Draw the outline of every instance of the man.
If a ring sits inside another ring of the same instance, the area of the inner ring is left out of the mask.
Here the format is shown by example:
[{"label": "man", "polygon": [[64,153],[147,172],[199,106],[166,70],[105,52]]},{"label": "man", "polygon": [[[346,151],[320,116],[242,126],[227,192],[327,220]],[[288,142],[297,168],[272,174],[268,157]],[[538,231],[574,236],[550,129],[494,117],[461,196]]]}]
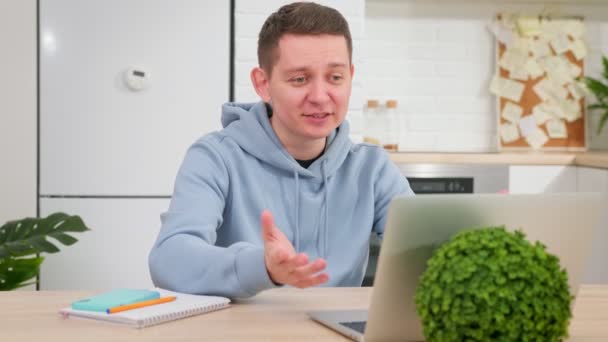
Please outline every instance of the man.
[{"label": "man", "polygon": [[259,66],[251,71],[252,82],[262,102],[251,104],[228,103],[223,106],[222,121],[224,129],[204,136],[190,148],[178,173],[169,210],[162,215],[162,228],[149,258],[151,276],[157,286],[181,292],[239,297],[250,297],[263,290],[282,285],[304,288],[323,284],[329,286],[360,286],[365,273],[370,233],[383,234],[389,201],[397,194],[413,194],[407,181],[380,147],[366,144],[353,145],[349,139],[349,125],[344,119],[347,111],[354,69],[352,63],[352,41],[346,20],[337,10],[312,3],[295,3],[284,6],[266,20],[259,35],[258,48]]}]

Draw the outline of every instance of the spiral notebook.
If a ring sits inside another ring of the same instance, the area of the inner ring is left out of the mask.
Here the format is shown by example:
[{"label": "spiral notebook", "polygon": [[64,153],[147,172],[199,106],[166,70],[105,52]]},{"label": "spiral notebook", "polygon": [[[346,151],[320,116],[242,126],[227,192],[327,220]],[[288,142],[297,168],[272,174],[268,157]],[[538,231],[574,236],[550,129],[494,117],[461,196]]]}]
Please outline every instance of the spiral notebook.
[{"label": "spiral notebook", "polygon": [[141,328],[189,317],[226,308],[230,305],[230,299],[222,297],[184,294],[157,288],[153,290],[160,292],[161,297],[170,296],[176,296],[176,300],[171,302],[110,314],[101,312],[74,310],[68,307],[60,310],[59,313],[66,318],[73,317],[91,319],[123,324],[131,326],[135,328]]}]

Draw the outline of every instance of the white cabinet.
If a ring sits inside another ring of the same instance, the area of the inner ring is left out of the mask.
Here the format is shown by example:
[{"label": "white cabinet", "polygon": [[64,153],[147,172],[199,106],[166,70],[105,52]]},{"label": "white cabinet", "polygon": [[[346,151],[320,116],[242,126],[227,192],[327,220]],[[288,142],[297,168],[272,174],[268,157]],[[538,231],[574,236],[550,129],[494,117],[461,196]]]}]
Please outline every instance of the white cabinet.
[{"label": "white cabinet", "polygon": [[577,171],[578,175],[577,180],[578,190],[584,192],[603,192],[606,198],[600,222],[596,230],[596,234],[591,249],[590,261],[585,272],[584,280],[589,283],[608,283],[608,170],[583,167],[578,167]]},{"label": "white cabinet", "polygon": [[[221,105],[229,99],[230,41],[230,2],[217,0],[103,0],[40,0],[40,194],[45,195],[170,195],[177,170],[188,148],[199,136],[220,128]],[[131,90],[125,81],[125,72],[132,67],[148,78],[146,89],[139,91]]]},{"label": "white cabinet", "polygon": [[160,214],[168,209],[169,199],[41,199],[41,217],[59,211],[74,215],[80,215],[91,231],[73,234],[79,241],[71,246],[58,245],[60,252],[53,254],[45,254],[46,259],[41,266],[41,290],[103,290],[121,287],[148,288],[152,286],[148,268],[148,254],[156,238],[160,228]]},{"label": "white cabinet", "polygon": [[2,44],[0,56],[0,166],[0,225],[9,220],[36,215],[36,95],[36,0],[9,0],[0,2],[0,40]]},{"label": "white cabinet", "polygon": [[509,193],[546,193],[569,192],[577,192],[577,172],[575,166],[556,166],[552,165],[548,166],[524,165],[518,165],[509,167]]}]

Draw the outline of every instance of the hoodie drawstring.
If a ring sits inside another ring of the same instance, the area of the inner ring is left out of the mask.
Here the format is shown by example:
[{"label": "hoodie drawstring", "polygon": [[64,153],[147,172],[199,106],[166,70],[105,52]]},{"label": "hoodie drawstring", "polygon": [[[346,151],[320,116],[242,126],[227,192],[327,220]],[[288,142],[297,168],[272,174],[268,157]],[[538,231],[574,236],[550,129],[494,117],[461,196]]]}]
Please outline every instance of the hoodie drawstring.
[{"label": "hoodie drawstring", "polygon": [[297,171],[298,170],[294,170],[295,184],[295,208],[294,206],[295,214],[295,222],[296,220],[295,228],[294,241],[295,249],[296,253],[299,253],[300,236],[299,223],[299,214],[300,210],[299,205],[299,175]]},{"label": "hoodie drawstring", "polygon": [[325,166],[328,159],[324,159],[321,165],[321,169],[323,177],[324,183],[325,205],[324,231],[324,235],[322,252],[322,256],[326,258],[328,255],[328,247],[329,230],[328,225],[329,203],[328,178],[325,171]]}]

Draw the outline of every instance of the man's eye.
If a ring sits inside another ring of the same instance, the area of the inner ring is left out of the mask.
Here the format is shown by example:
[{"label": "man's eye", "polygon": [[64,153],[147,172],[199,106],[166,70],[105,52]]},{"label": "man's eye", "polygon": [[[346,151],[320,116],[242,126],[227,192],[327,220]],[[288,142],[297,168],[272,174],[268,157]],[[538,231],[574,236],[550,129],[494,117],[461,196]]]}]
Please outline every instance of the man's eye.
[{"label": "man's eye", "polygon": [[295,77],[291,79],[291,82],[297,84],[302,84],[306,82],[306,77],[302,76],[298,76],[300,77]]},{"label": "man's eye", "polygon": [[331,76],[332,81],[339,81],[343,79],[343,76],[341,75],[336,74]]}]

